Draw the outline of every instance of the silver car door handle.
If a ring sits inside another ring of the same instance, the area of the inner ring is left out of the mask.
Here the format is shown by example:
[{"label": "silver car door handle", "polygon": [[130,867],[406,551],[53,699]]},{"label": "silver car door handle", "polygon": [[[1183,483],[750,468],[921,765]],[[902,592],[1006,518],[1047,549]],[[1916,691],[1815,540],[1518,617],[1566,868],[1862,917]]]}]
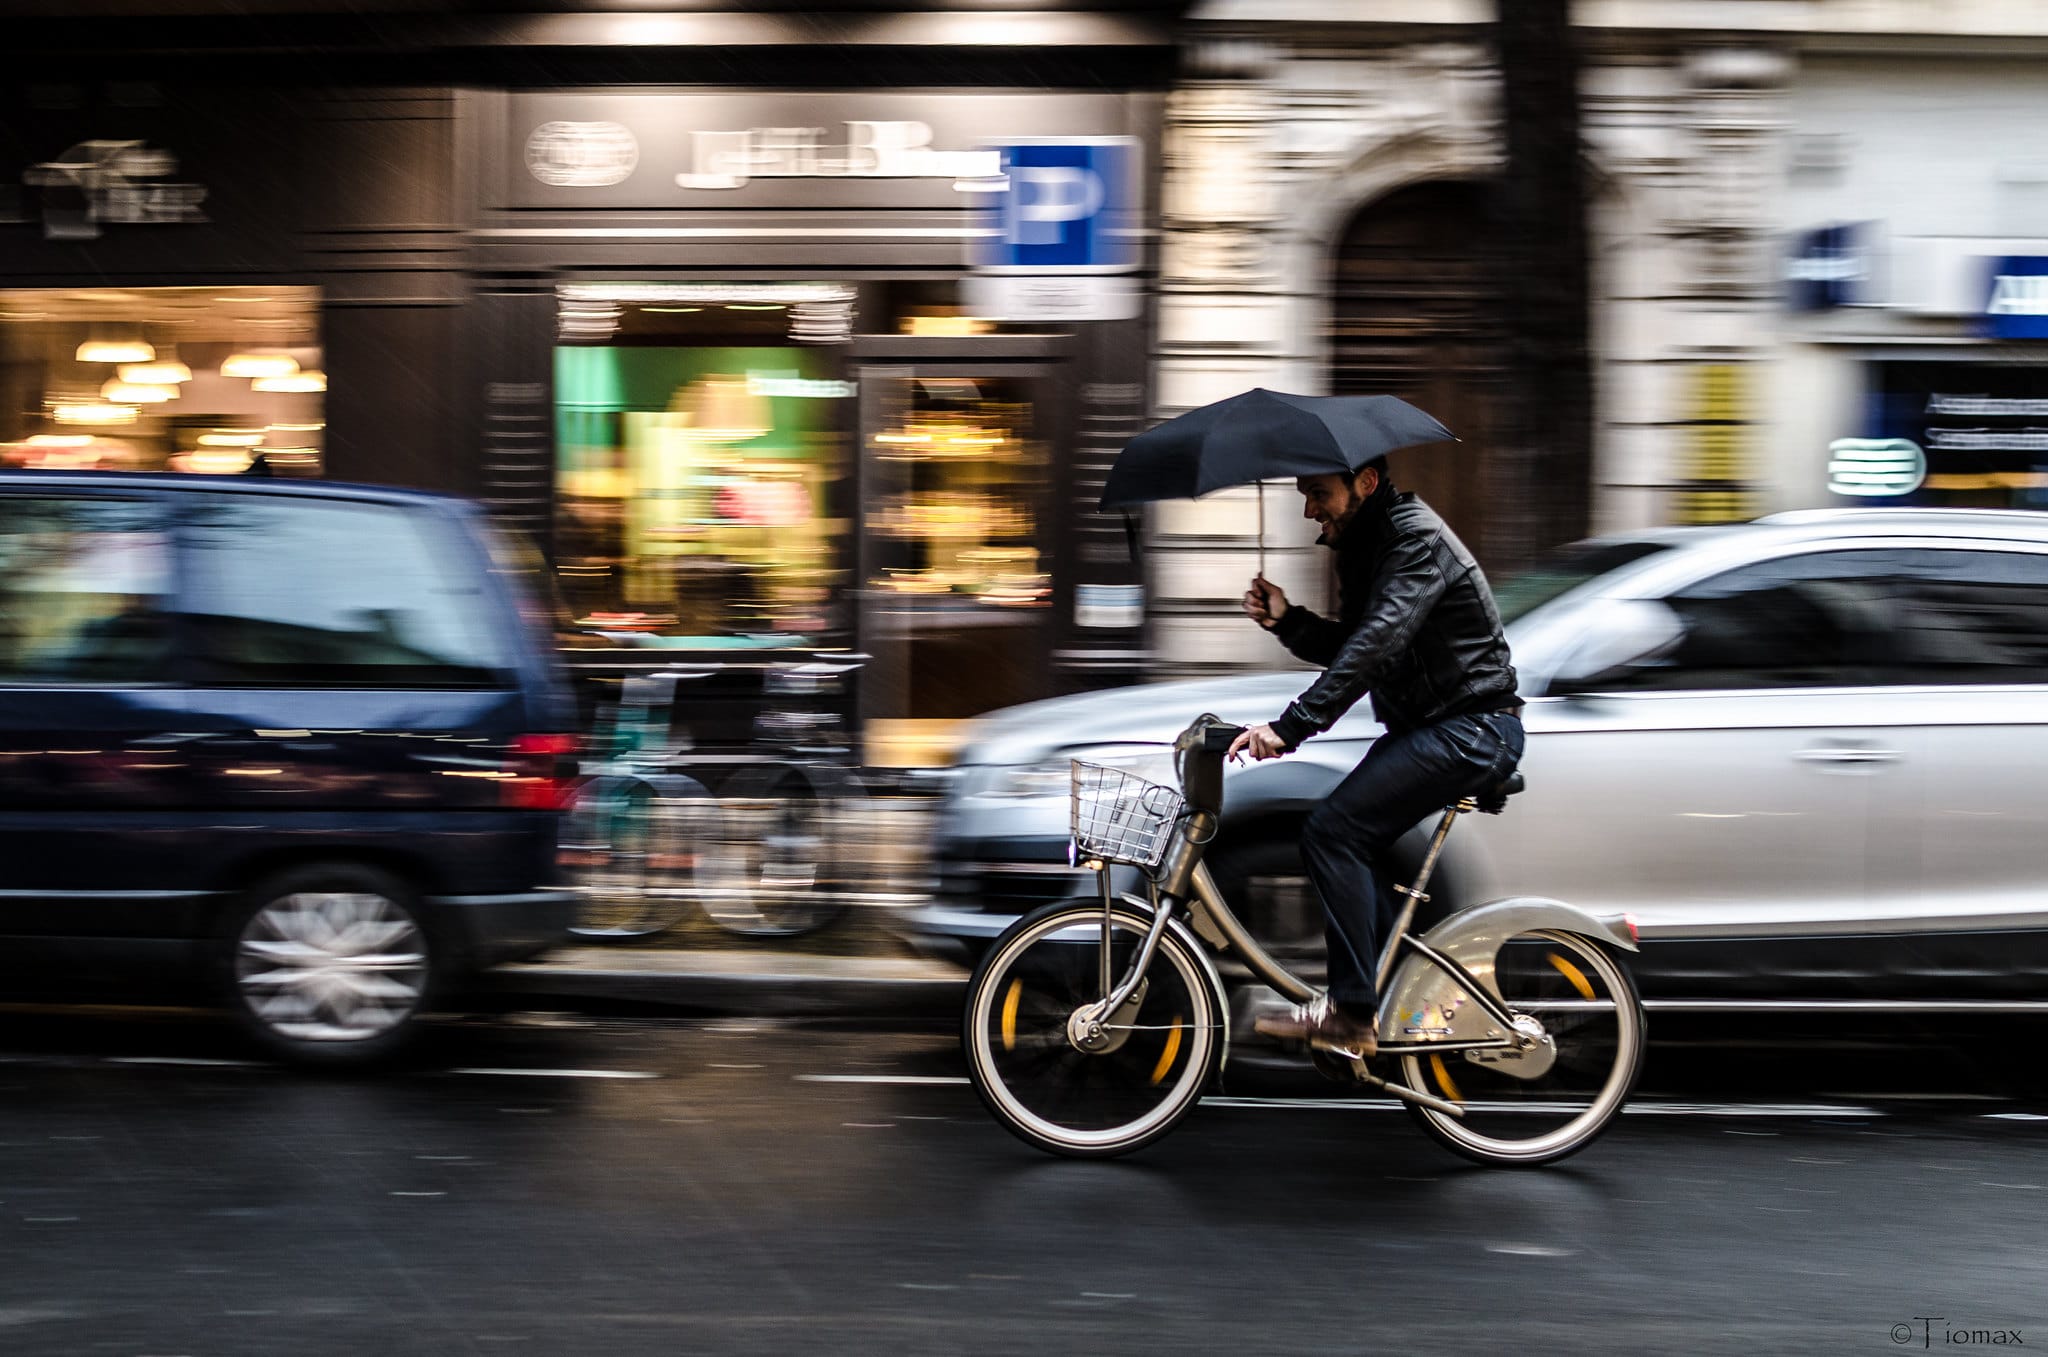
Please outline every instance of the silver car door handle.
[{"label": "silver car door handle", "polygon": [[1900,751],[1873,747],[1846,747],[1839,746],[1803,749],[1796,755],[1800,761],[1819,763],[1886,763],[1899,761],[1902,756]]}]

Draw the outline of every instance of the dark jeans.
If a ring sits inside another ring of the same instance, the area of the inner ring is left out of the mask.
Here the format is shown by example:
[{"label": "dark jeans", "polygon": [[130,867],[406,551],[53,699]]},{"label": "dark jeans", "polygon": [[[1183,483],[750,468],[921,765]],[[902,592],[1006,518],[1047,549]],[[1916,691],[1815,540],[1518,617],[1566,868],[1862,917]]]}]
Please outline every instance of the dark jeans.
[{"label": "dark jeans", "polygon": [[1518,716],[1495,713],[1452,718],[1405,733],[1383,736],[1307,820],[1302,837],[1302,855],[1326,912],[1329,996],[1342,1007],[1364,1017],[1376,1008],[1375,978],[1380,942],[1391,929],[1401,899],[1378,861],[1403,833],[1457,800],[1484,791],[1513,771],[1524,751],[1524,730]]}]

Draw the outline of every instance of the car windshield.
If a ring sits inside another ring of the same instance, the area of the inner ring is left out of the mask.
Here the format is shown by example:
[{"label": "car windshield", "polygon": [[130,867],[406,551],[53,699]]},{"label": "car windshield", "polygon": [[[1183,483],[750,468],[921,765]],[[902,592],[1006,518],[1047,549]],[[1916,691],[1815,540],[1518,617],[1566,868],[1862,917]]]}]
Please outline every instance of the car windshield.
[{"label": "car windshield", "polygon": [[1496,603],[1503,623],[1513,622],[1580,585],[1613,570],[1669,548],[1672,543],[1636,540],[1632,541],[1579,542],[1561,549],[1530,569],[1505,580],[1495,590]]}]

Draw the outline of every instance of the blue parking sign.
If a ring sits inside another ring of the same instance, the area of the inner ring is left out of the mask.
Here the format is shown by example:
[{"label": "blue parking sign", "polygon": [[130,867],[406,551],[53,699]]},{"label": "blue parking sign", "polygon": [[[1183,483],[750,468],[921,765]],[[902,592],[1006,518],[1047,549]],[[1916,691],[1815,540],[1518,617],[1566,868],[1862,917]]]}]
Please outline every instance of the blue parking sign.
[{"label": "blue parking sign", "polygon": [[991,233],[978,242],[974,263],[985,271],[1005,273],[1112,273],[1134,271],[1140,264],[1138,221],[1139,147],[1133,138],[1055,138],[1000,147],[1005,187],[992,195],[985,221]]}]

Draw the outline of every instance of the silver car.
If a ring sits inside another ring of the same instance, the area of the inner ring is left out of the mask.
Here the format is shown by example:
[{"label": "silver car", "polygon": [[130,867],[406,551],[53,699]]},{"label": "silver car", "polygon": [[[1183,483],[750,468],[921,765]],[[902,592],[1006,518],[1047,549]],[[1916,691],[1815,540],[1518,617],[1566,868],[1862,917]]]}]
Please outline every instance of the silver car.
[{"label": "silver car", "polygon": [[[1430,908],[1438,911],[1513,893],[1554,896],[1598,912],[1628,911],[1638,919],[1645,948],[1634,969],[1656,1008],[2048,1009],[2048,556],[2048,513],[1887,509],[1795,512],[1723,528],[1663,530],[1581,543],[1499,590],[1526,704],[1528,789],[1500,817],[1469,816],[1451,837]],[[1201,710],[1244,724],[1273,719],[1306,682],[1300,670],[1100,692],[1009,709],[977,723],[953,779],[938,835],[941,893],[919,918],[925,937],[971,956],[1029,904],[1088,887],[1066,863],[1067,759],[1122,763],[1170,782],[1167,741]],[[1320,949],[1320,914],[1295,857],[1299,821],[1380,733],[1364,705],[1291,757],[1230,772],[1224,832],[1212,857],[1227,894],[1277,950],[1312,956]]]}]

